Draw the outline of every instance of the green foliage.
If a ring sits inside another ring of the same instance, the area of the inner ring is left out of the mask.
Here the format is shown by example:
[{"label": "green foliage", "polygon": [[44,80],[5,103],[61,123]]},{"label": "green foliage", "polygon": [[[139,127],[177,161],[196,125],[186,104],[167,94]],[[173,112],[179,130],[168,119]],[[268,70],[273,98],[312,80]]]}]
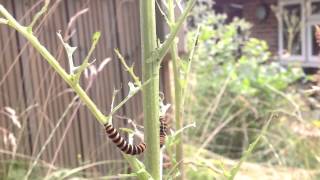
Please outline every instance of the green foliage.
[{"label": "green foliage", "polygon": [[241,165],[245,162],[252,153],[253,151],[256,147],[260,140],[264,135],[269,125],[270,121],[270,119],[266,125],[265,125],[263,129],[254,142],[249,145],[249,147],[244,153],[239,161],[230,171],[230,175],[228,177],[229,180],[233,180],[234,179],[236,175],[240,170]]},{"label": "green foliage", "polygon": [[[284,89],[292,82],[302,75],[294,72],[293,69],[282,67],[279,63],[267,61],[270,60],[270,54],[266,42],[253,38],[248,38],[250,25],[242,19],[236,19],[227,25],[225,22],[226,16],[218,15],[212,17],[202,25],[202,29],[199,41],[199,50],[196,56],[196,66],[197,78],[206,81],[198,81],[199,89],[206,91],[214,90],[214,92],[217,92],[227,77],[231,74],[231,81],[228,89],[231,93],[252,96],[258,95],[262,93],[268,93],[266,87],[265,89],[264,84],[268,84],[280,90]],[[194,33],[189,33],[192,38]]]},{"label": "green foliage", "polygon": [[[301,70],[281,66],[278,62],[272,61],[271,54],[268,50],[268,46],[266,42],[254,38],[250,38],[250,29],[251,25],[244,20],[235,18],[228,24],[226,15],[210,14],[205,14],[204,18],[201,22],[201,33],[199,39],[199,49],[194,58],[194,86],[192,94],[188,100],[193,104],[188,110],[192,120],[196,118],[200,127],[197,132],[191,132],[196,142],[201,143],[208,138],[214,129],[220,126],[222,127],[206,147],[216,152],[235,158],[239,158],[251,142],[256,139],[259,132],[265,122],[270,116],[278,108],[288,103],[284,98],[275,93],[273,89],[267,88],[267,86],[272,87],[278,91],[285,91],[289,85],[302,76]],[[194,32],[188,34],[190,40],[194,36]]]},{"label": "green foliage", "polygon": [[216,174],[206,168],[190,168],[187,172],[187,177],[190,179],[195,179],[208,180],[212,180],[215,175],[216,177]]},{"label": "green foliage", "polygon": [[[2,161],[2,163],[0,164],[2,168],[4,168],[6,174],[0,174],[0,179],[13,180],[19,180],[24,178],[27,173],[28,169],[27,168],[29,164],[29,162],[25,161],[15,160],[11,160],[9,161]],[[42,179],[41,176],[41,167],[39,167],[37,166],[34,170],[32,174],[30,175],[30,179],[38,180]]]},{"label": "green foliage", "polygon": [[315,134],[320,130],[315,127],[309,126],[306,129],[306,125],[310,125],[307,120],[303,120],[303,122],[297,123],[298,121],[293,117],[287,117],[283,116],[277,124],[274,124],[267,135],[265,139],[265,143],[261,145],[260,149],[266,149],[272,147],[272,151],[268,153],[260,153],[260,157],[255,158],[257,161],[261,161],[267,158],[270,164],[277,164],[295,167],[307,169],[319,169],[319,161],[320,153],[319,144],[320,146],[319,136]]}]

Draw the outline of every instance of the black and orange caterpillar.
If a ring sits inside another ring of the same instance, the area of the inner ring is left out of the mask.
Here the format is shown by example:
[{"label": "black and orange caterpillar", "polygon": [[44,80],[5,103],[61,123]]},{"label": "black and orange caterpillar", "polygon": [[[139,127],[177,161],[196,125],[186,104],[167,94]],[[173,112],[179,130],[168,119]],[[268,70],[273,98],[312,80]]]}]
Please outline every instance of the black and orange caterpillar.
[{"label": "black and orange caterpillar", "polygon": [[166,116],[161,116],[159,120],[160,120],[160,148],[163,147],[164,143],[165,145],[165,140],[167,133],[168,124],[168,120],[167,120]]},{"label": "black and orange caterpillar", "polygon": [[[144,152],[146,148],[146,144],[143,142],[140,143],[136,145],[133,145],[127,142],[120,134],[117,129],[114,128],[112,124],[111,124],[108,123],[104,125],[106,133],[108,136],[116,145],[123,153],[132,155],[136,155],[140,154]],[[168,122],[167,124],[167,119],[165,116],[161,116],[159,119],[160,123],[160,147],[162,147],[165,143],[165,139],[167,132],[167,128]]]},{"label": "black and orange caterpillar", "polygon": [[106,133],[109,137],[116,145],[120,150],[126,154],[134,155],[141,154],[146,148],[146,144],[143,142],[139,143],[141,144],[135,145],[129,144],[120,134],[117,129],[116,129],[110,124],[104,124]]}]

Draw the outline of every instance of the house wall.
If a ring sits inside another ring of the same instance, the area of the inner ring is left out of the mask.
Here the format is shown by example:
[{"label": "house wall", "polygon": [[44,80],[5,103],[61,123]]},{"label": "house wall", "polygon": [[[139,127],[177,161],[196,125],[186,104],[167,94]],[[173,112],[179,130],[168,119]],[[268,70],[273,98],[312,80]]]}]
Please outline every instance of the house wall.
[{"label": "house wall", "polygon": [[252,37],[258,38],[266,41],[269,45],[270,49],[273,53],[277,53],[278,45],[278,23],[276,17],[271,9],[270,9],[268,17],[265,21],[261,22],[256,18],[256,10],[258,6],[262,3],[263,3],[267,4],[270,8],[271,5],[275,5],[277,4],[277,0],[265,0],[261,1],[255,0],[216,0],[216,4],[219,5],[225,6],[226,5],[230,5],[230,3],[234,3],[243,5],[243,10],[242,14],[243,18],[252,23],[253,27],[252,28]]}]

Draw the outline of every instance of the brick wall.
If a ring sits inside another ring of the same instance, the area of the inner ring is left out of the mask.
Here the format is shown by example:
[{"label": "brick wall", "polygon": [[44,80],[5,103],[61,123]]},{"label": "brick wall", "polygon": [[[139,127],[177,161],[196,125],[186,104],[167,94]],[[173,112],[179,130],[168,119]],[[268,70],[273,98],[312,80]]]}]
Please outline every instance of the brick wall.
[{"label": "brick wall", "polygon": [[252,30],[252,37],[255,37],[264,40],[269,44],[270,50],[274,53],[276,53],[278,48],[278,23],[276,18],[273,12],[270,9],[268,18],[265,21],[261,22],[256,18],[256,10],[259,5],[263,2],[269,6],[273,4],[275,5],[277,4],[277,0],[266,0],[262,1],[254,0],[216,0],[216,4],[223,5],[227,5],[231,3],[235,3],[243,5],[243,11],[242,13],[243,17],[253,25]]}]

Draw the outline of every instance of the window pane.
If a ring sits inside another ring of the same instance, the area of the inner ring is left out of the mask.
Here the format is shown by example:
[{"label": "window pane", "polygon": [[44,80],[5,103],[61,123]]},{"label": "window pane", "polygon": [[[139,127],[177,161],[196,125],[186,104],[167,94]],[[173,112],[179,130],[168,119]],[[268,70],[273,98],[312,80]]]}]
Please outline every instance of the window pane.
[{"label": "window pane", "polygon": [[283,11],[283,18],[282,16],[283,22],[283,45],[284,53],[290,55],[302,55],[302,51],[301,32],[301,5],[299,4],[292,4],[284,6]]},{"label": "window pane", "polygon": [[312,55],[315,56],[319,56],[320,50],[319,46],[316,41],[315,34],[315,28],[316,30],[315,26],[312,26],[311,41]]},{"label": "window pane", "polygon": [[320,14],[320,2],[312,2],[311,5],[311,13],[312,15],[316,14]]}]

